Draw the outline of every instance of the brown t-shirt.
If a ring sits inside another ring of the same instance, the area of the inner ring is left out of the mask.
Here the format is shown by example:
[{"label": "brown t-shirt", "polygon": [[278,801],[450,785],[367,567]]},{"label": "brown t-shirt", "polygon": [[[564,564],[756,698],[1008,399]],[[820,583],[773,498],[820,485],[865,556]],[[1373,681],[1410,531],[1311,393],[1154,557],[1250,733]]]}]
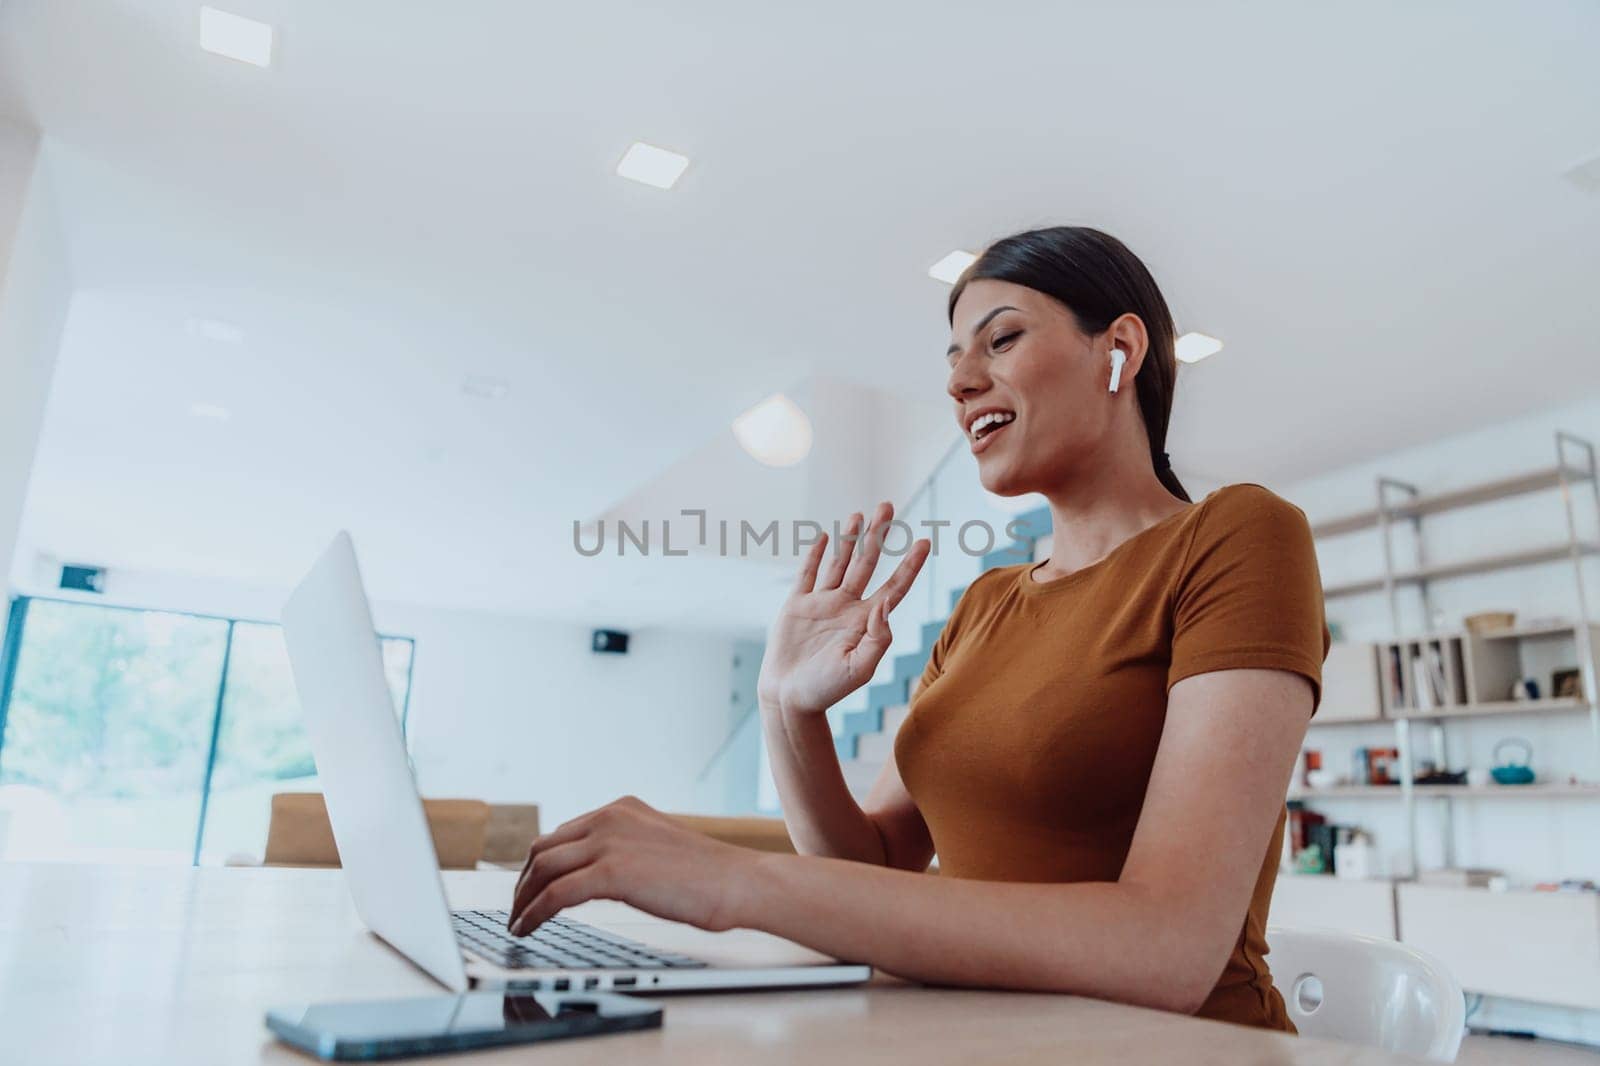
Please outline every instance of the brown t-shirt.
[{"label": "brown t-shirt", "polygon": [[[1128,854],[1166,718],[1169,688],[1186,677],[1213,671],[1246,668],[1284,670],[1307,677],[1320,698],[1320,669],[1328,647],[1320,580],[1309,526],[1299,510],[1260,486],[1233,485],[1129,538],[1098,562],[1059,579],[1036,583],[1027,564],[988,571],[967,589],[939,637],[894,750],[900,775],[929,827],[943,876],[1018,882],[1116,881]],[[1280,814],[1230,957],[1200,1016],[1293,1031],[1266,964],[1264,927],[1282,845],[1285,818]]]}]

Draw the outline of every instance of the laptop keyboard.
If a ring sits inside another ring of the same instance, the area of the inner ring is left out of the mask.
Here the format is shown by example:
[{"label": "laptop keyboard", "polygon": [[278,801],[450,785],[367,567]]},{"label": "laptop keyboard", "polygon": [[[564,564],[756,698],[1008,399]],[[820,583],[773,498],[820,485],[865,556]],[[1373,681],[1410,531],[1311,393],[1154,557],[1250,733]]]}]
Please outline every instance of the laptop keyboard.
[{"label": "laptop keyboard", "polygon": [[654,950],[642,944],[576,921],[557,916],[546,921],[528,937],[515,937],[505,929],[510,915],[505,911],[459,911],[451,913],[455,932],[462,948],[507,969],[609,969],[648,970],[702,968],[708,964],[687,956]]}]

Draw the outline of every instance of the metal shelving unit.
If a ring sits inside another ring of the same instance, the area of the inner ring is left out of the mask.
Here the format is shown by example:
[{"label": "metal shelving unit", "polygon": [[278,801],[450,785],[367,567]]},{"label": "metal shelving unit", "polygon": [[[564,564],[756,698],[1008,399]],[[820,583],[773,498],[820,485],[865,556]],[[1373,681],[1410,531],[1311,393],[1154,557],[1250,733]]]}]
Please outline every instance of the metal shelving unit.
[{"label": "metal shelving unit", "polygon": [[[1575,784],[1558,782],[1523,785],[1454,785],[1424,784],[1412,786],[1417,795],[1453,799],[1600,799],[1600,784]],[[1288,798],[1293,800],[1312,801],[1319,799],[1374,799],[1401,798],[1402,789],[1396,785],[1345,785],[1292,791]]]},{"label": "metal shelving unit", "polygon": [[[1389,519],[1411,519],[1558,488],[1563,486],[1563,467],[1558,465],[1531,473],[1484,483],[1464,489],[1415,499],[1409,503],[1389,508]],[[1383,519],[1381,507],[1320,522],[1313,526],[1313,534],[1318,537],[1341,535],[1377,527]]]},{"label": "metal shelving unit", "polygon": [[[1587,482],[1597,518],[1600,514],[1600,478],[1594,445],[1570,433],[1555,433],[1555,466],[1429,496],[1412,485],[1385,477],[1376,482],[1376,507],[1313,524],[1314,537],[1332,537],[1376,529],[1381,539],[1385,567],[1381,576],[1325,587],[1326,599],[1383,591],[1388,604],[1395,643],[1463,640],[1463,634],[1432,631],[1431,582],[1567,561],[1572,566],[1576,616],[1571,624],[1533,626],[1465,637],[1469,640],[1513,640],[1575,632],[1582,698],[1548,698],[1517,703],[1476,693],[1448,706],[1425,708],[1388,708],[1385,718],[1350,721],[1392,721],[1400,760],[1399,786],[1350,786],[1293,792],[1290,799],[1399,797],[1405,805],[1406,847],[1413,877],[1417,869],[1417,806],[1419,798],[1465,799],[1506,798],[1600,798],[1600,784],[1508,786],[1439,786],[1414,784],[1416,730],[1426,730],[1437,766],[1449,766],[1446,722],[1482,715],[1588,712],[1594,751],[1595,780],[1600,783],[1600,698],[1590,598],[1584,579],[1584,560],[1600,554],[1600,544],[1580,536],[1576,490]],[[1426,558],[1423,520],[1431,516],[1551,490],[1560,490],[1566,517],[1565,540],[1462,561],[1433,564]],[[1403,632],[1400,594],[1412,589],[1420,598],[1426,632],[1411,637]],[[1416,559],[1404,568],[1395,559],[1394,528],[1409,524]],[[1444,804],[1441,812],[1446,863],[1453,863],[1452,804]]]},{"label": "metal shelving unit", "polygon": [[1327,587],[1324,591],[1325,598],[1336,598],[1385,590],[1391,587],[1424,586],[1430,581],[1490,573],[1498,571],[1562,561],[1575,552],[1581,556],[1600,555],[1600,543],[1581,542],[1576,545],[1558,544],[1483,557],[1388,574],[1384,577],[1366,579]]},{"label": "metal shelving unit", "polygon": [[1494,701],[1431,709],[1411,709],[1393,714],[1389,720],[1404,718],[1414,720],[1447,720],[1499,715],[1544,714],[1568,711],[1589,710],[1589,704],[1585,699],[1566,697],[1519,701]]}]

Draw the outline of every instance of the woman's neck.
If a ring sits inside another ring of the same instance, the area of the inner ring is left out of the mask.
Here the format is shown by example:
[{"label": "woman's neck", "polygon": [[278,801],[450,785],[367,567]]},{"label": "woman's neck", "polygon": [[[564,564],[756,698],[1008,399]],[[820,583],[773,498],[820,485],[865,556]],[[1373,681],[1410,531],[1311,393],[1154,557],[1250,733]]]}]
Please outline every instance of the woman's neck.
[{"label": "woman's neck", "polygon": [[1099,561],[1128,539],[1190,506],[1170,493],[1156,475],[1146,454],[1118,456],[1118,461],[1092,462],[1069,482],[1044,493],[1049,502],[1053,527],[1051,559],[1033,573],[1036,580],[1047,580],[1069,574]]}]

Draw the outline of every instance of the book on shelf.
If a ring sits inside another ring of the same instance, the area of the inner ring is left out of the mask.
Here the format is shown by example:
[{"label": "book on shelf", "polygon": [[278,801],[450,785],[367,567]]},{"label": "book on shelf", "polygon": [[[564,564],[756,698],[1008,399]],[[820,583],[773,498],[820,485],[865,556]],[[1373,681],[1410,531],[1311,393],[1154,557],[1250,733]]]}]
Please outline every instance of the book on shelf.
[{"label": "book on shelf", "polygon": [[1440,643],[1430,643],[1426,649],[1436,706],[1447,706],[1458,702],[1454,697],[1445,666],[1443,647]]},{"label": "book on shelf", "polygon": [[1391,648],[1390,706],[1426,711],[1450,707],[1460,702],[1452,682],[1452,671],[1447,668],[1445,650],[1439,642],[1412,645],[1408,648],[1397,647]]},{"label": "book on shelf", "polygon": [[1392,709],[1406,707],[1404,678],[1402,666],[1402,649],[1398,646],[1389,646],[1388,651],[1388,668],[1386,672],[1387,702]]},{"label": "book on shelf", "polygon": [[1429,667],[1425,657],[1419,652],[1412,654],[1411,659],[1413,686],[1413,709],[1428,710],[1435,707]]}]

